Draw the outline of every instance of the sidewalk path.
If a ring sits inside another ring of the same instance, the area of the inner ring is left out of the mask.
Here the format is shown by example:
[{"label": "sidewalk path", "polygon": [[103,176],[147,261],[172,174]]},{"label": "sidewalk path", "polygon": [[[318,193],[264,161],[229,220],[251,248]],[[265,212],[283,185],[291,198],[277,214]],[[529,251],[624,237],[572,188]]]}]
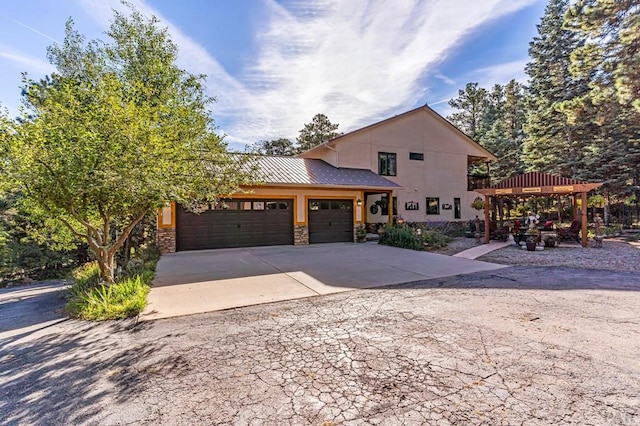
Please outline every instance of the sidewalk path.
[{"label": "sidewalk path", "polygon": [[453,255],[453,257],[456,257],[468,259],[475,259],[490,252],[506,247],[515,243],[510,237],[507,241],[503,242],[492,241],[488,244],[482,244],[471,248]]}]

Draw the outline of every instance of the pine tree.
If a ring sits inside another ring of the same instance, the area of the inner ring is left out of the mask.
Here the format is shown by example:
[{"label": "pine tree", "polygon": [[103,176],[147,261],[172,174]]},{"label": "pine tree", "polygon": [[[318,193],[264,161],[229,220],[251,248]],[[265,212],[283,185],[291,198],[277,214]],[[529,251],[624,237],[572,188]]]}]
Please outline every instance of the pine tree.
[{"label": "pine tree", "polygon": [[474,140],[479,141],[486,130],[486,126],[482,124],[485,115],[487,106],[487,91],[483,88],[479,88],[477,82],[470,83],[466,84],[465,90],[459,90],[458,97],[449,101],[449,105],[458,111],[447,117],[449,121]]},{"label": "pine tree", "polygon": [[640,0],[613,1],[593,0],[579,0],[569,8],[565,18],[565,26],[587,42],[575,49],[571,56],[571,71],[576,78],[588,79],[590,91],[562,104],[571,121],[588,120],[593,127],[594,144],[589,151],[591,171],[595,178],[603,180],[609,195],[623,197],[634,194],[636,201],[640,199],[640,95]]},{"label": "pine tree", "polygon": [[488,99],[484,122],[488,129],[479,142],[498,157],[498,162],[492,166],[492,176],[496,182],[523,172],[525,167],[522,158],[522,145],[524,137],[523,126],[525,119],[525,86],[512,79],[506,86],[495,85]]},{"label": "pine tree", "polygon": [[577,32],[578,36],[588,40],[574,52],[573,71],[577,74],[592,74],[594,69],[599,71],[591,83],[596,101],[607,99],[613,94],[622,105],[631,105],[640,114],[640,0],[613,1],[609,0],[579,0],[568,9],[565,21],[566,27]]},{"label": "pine tree", "polygon": [[336,137],[342,134],[335,131],[339,128],[339,124],[333,124],[326,115],[319,113],[314,116],[311,123],[305,124],[297,139],[299,146],[299,152],[303,152]]},{"label": "pine tree", "polygon": [[525,68],[530,80],[529,93],[527,105],[527,121],[524,129],[527,135],[523,146],[524,160],[529,170],[535,170],[555,173],[566,176],[579,177],[586,169],[584,154],[588,147],[588,131],[583,124],[589,120],[577,120],[572,125],[561,109],[562,102],[582,96],[588,89],[587,80],[574,78],[570,71],[570,54],[583,43],[575,33],[564,28],[564,16],[568,6],[568,0],[551,0],[545,9],[545,13],[538,27],[538,34],[530,44],[529,53],[531,60]]}]

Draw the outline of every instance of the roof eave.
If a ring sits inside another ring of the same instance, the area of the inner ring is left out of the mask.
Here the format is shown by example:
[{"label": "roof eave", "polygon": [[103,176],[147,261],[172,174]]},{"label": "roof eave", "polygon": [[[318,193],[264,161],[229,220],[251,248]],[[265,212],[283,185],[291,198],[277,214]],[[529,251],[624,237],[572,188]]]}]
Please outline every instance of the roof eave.
[{"label": "roof eave", "polygon": [[405,189],[401,186],[382,186],[360,185],[349,185],[327,184],[317,184],[295,183],[281,183],[265,182],[262,184],[256,185],[242,186],[242,189],[254,188],[258,188],[266,186],[270,187],[293,188],[329,189],[363,190],[371,191],[376,190],[387,191]]}]

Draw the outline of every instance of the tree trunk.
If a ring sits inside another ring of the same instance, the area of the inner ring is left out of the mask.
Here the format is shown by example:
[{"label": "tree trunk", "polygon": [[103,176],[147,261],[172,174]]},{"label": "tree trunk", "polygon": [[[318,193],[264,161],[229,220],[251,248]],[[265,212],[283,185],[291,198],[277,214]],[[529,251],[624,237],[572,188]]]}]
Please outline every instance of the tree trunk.
[{"label": "tree trunk", "polygon": [[114,283],[115,279],[115,258],[114,254],[110,254],[108,249],[100,249],[96,254],[96,258],[101,271],[102,279],[109,285]]}]

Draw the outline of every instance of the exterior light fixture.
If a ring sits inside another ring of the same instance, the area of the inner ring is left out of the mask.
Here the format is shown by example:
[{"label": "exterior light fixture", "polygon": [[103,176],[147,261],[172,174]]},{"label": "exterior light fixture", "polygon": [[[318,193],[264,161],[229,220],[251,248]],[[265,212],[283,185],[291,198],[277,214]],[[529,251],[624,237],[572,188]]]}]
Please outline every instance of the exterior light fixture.
[{"label": "exterior light fixture", "polygon": [[363,204],[361,199],[357,199],[356,204],[359,207],[363,206],[361,205]]}]

